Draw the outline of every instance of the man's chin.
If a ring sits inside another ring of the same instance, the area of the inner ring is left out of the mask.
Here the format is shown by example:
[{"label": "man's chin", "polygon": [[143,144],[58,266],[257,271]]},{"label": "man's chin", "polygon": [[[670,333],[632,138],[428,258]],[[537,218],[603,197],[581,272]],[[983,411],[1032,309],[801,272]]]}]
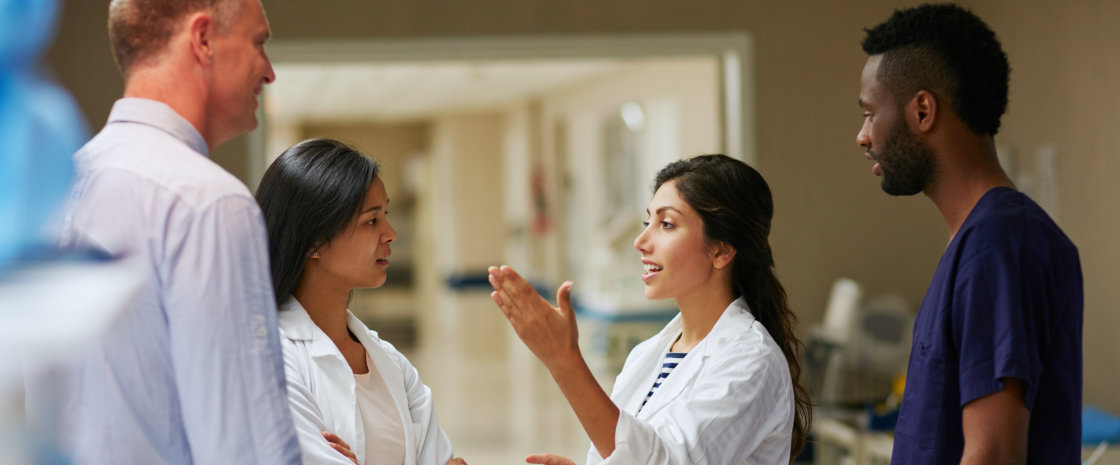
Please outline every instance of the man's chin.
[{"label": "man's chin", "polygon": [[901,186],[896,183],[893,183],[884,178],[881,185],[882,190],[889,195],[894,196],[912,196],[917,194],[923,192],[924,188],[920,186]]}]

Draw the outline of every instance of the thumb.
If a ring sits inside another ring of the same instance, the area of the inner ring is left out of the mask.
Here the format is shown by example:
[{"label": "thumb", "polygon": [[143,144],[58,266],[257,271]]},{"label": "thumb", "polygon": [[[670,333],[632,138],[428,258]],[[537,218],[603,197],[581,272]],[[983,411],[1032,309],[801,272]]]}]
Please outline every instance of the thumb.
[{"label": "thumb", "polygon": [[558,288],[557,295],[557,301],[561,311],[566,316],[570,316],[574,313],[573,310],[571,300],[571,290],[574,284],[572,281],[566,281]]}]

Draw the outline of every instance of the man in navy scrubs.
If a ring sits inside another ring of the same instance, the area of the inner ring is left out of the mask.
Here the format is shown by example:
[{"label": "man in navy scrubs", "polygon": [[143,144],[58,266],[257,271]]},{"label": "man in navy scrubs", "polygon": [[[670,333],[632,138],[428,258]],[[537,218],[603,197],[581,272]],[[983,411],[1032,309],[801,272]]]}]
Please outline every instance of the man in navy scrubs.
[{"label": "man in navy scrubs", "polygon": [[993,31],[978,17],[956,5],[924,5],[895,12],[887,21],[867,31],[862,47],[869,56],[862,73],[859,102],[865,119],[856,141],[875,164],[871,171],[882,178],[882,189],[892,195],[926,194],[939,209],[949,227],[949,240],[916,319],[906,387],[894,442],[892,464],[1078,463],[1080,454],[1083,294],[1078,249],[1036,203],[1017,190],[998,162],[993,138],[1007,105],[1009,64]]}]

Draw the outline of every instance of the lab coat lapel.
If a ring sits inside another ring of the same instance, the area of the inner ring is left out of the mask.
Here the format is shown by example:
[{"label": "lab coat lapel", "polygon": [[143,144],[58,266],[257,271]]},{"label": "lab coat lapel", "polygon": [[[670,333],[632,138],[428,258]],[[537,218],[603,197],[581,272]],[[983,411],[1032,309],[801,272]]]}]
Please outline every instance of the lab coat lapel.
[{"label": "lab coat lapel", "polygon": [[[702,345],[706,344],[707,338],[694,348],[662,382],[662,384],[642,409],[639,418],[647,417],[656,413],[682,394],[685,387],[692,385],[692,381],[699,373],[707,356],[701,349]],[[658,359],[655,363],[653,369],[655,373],[660,374],[664,360],[664,354],[668,351],[666,346],[666,350],[661,352]],[[647,387],[646,394],[652,386],[652,382]]]},{"label": "lab coat lapel", "polygon": [[308,354],[317,369],[308,375],[315,380],[316,396],[320,398],[332,398],[340,401],[320,403],[324,419],[336,419],[326,425],[331,431],[353,446],[353,452],[360,456],[364,455],[364,442],[357,439],[365,434],[359,424],[355,390],[355,382],[352,371],[339,350],[324,332],[314,324],[307,312],[297,300],[293,298],[282,307],[279,320],[280,325],[291,338],[309,341],[307,345]]},{"label": "lab coat lapel", "polygon": [[[711,329],[701,342],[697,344],[664,381],[650,400],[642,409],[640,417],[649,417],[669,404],[683,392],[687,387],[691,386],[700,373],[706,361],[710,356],[723,342],[727,333],[739,327],[735,324],[739,320],[745,321],[748,326],[753,319],[743,299],[739,298],[734,301],[725,309]],[[662,358],[656,362],[653,370],[660,374],[665,353],[669,350],[668,344],[663,351],[656,355]],[[678,332],[672,332],[672,339],[676,338]],[[648,394],[648,387],[652,387],[652,383],[647,386]]]},{"label": "lab coat lapel", "polygon": [[369,330],[356,316],[348,312],[348,328],[355,334],[366,350],[387,387],[388,391],[391,395],[399,415],[404,432],[406,449],[405,460],[405,465],[412,465],[416,459],[413,452],[416,448],[415,443],[417,439],[411,427],[413,423],[408,407],[408,400],[401,369],[390,357],[388,353],[382,348],[381,344],[372,337]]},{"label": "lab coat lapel", "polygon": [[316,327],[309,349],[309,354],[314,363],[319,367],[319,373],[329,381],[322,384],[324,393],[319,397],[339,399],[339,402],[320,403],[325,418],[346,419],[334,426],[339,431],[332,431],[352,446],[352,452],[359,456],[364,456],[364,441],[358,439],[364,436],[364,429],[360,424],[360,419],[357,408],[356,391],[356,382],[352,370],[337,348],[325,333]]},{"label": "lab coat lapel", "polygon": [[[628,388],[629,392],[621,393],[621,406],[625,411],[636,414],[645,412],[641,405],[659,374],[664,355],[681,330],[680,314],[668,323],[661,331],[649,340],[650,344],[643,348],[642,352],[634,354],[635,358],[625,365],[623,371],[616,382],[616,386]],[[637,411],[642,407],[642,412]]]}]

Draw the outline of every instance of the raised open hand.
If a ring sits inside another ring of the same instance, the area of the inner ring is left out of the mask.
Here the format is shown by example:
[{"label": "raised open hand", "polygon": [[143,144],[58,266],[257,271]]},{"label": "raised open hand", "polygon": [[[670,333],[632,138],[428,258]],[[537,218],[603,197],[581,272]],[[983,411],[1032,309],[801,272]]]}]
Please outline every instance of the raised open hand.
[{"label": "raised open hand", "polygon": [[551,371],[559,364],[579,358],[578,333],[570,296],[572,285],[571,281],[564,282],[557,291],[557,301],[560,307],[553,307],[522,277],[513,269],[504,265],[500,267],[489,266],[489,280],[494,290],[491,294],[491,298],[499,307],[523,342]]}]

